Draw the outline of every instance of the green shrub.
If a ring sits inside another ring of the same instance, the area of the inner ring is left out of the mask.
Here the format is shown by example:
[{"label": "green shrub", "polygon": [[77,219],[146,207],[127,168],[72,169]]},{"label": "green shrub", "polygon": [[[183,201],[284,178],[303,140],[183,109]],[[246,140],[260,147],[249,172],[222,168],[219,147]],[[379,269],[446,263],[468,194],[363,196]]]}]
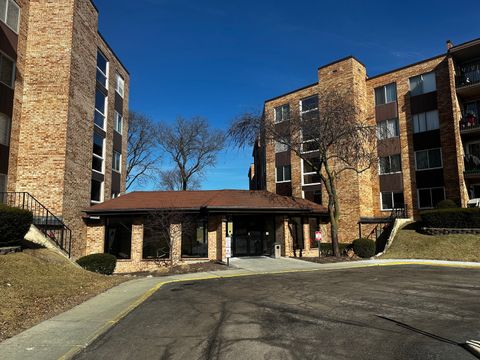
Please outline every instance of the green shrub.
[{"label": "green shrub", "polygon": [[437,204],[437,208],[439,209],[454,208],[458,208],[458,205],[452,200],[446,199],[441,201]]},{"label": "green shrub", "polygon": [[356,255],[362,258],[369,258],[374,256],[376,251],[376,245],[374,241],[369,239],[363,238],[359,239],[357,239],[353,241],[353,248]]},{"label": "green shrub", "polygon": [[[323,256],[333,256],[333,252],[332,245],[331,243],[321,243],[321,252]],[[349,244],[339,243],[339,249],[341,254],[343,254],[346,247],[352,244]]]},{"label": "green shrub", "polygon": [[106,275],[110,275],[114,272],[116,265],[117,259],[114,255],[108,254],[101,253],[97,254],[92,254],[81,258],[76,261],[80,266],[86,270]]},{"label": "green shrub", "polygon": [[33,220],[33,214],[29,211],[4,205],[0,205],[0,246],[12,246],[21,242],[29,230]]},{"label": "green shrub", "polygon": [[432,228],[480,228],[480,209],[476,208],[447,208],[445,209],[438,209],[421,212],[421,218],[424,226]]}]

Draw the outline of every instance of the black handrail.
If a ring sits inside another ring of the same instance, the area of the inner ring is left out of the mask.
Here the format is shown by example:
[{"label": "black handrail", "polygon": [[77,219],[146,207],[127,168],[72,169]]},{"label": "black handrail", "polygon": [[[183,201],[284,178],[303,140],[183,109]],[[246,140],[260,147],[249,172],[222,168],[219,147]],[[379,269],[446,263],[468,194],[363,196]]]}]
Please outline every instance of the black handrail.
[{"label": "black handrail", "polygon": [[33,224],[46,236],[56,243],[59,248],[68,254],[69,258],[71,256],[72,244],[72,230],[59,218],[50,211],[33,196],[27,192],[0,192],[0,198],[2,203],[9,206],[20,208],[26,210],[31,211],[33,215]]}]

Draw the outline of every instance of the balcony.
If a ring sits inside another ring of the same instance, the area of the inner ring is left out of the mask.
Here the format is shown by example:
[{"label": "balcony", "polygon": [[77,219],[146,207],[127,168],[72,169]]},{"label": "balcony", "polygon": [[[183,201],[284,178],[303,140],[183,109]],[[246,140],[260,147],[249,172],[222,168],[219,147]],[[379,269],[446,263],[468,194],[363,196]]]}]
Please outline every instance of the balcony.
[{"label": "balcony", "polygon": [[480,157],[474,155],[468,154],[467,153],[464,157],[464,161],[465,169],[464,171],[465,177],[480,177]]},{"label": "balcony", "polygon": [[456,78],[456,85],[458,93],[465,98],[470,98],[474,97],[480,93],[480,62],[475,62],[463,65],[462,65],[457,68],[457,74],[459,74]]},{"label": "balcony", "polygon": [[464,116],[460,122],[460,130],[462,134],[468,134],[480,132],[480,121],[478,117],[472,114],[467,114],[469,115]]}]

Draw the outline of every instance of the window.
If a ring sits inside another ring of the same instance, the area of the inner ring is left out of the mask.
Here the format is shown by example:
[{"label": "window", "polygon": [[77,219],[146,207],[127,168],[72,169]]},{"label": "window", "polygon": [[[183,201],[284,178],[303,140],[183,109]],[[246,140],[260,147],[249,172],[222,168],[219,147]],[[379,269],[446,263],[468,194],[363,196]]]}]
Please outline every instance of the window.
[{"label": "window", "polygon": [[399,135],[399,126],[398,119],[389,119],[391,120],[387,120],[377,123],[377,138],[380,140],[391,138],[400,136]]},{"label": "window", "polygon": [[275,123],[278,123],[289,120],[290,112],[290,106],[287,104],[275,108]]},{"label": "window", "polygon": [[10,118],[6,115],[2,113],[0,113],[0,144],[7,146],[9,146],[10,134]]},{"label": "window", "polygon": [[106,102],[107,98],[105,94],[97,88],[96,92],[95,103],[95,110],[94,121],[95,125],[96,125],[102,129],[105,129],[106,107]]},{"label": "window", "polygon": [[142,258],[147,260],[154,259],[164,259],[166,260],[170,258],[170,230],[166,223],[165,224],[161,221],[157,221],[153,218],[145,222],[144,226],[143,249],[142,254]]},{"label": "window", "polygon": [[315,95],[305,99],[301,100],[301,110],[302,114],[308,112],[318,110],[318,104],[319,104],[318,100],[318,96]]},{"label": "window", "polygon": [[400,154],[397,154],[393,155],[384,157],[380,157],[379,162],[379,171],[380,175],[389,174],[400,172],[402,171],[401,164],[401,156]]},{"label": "window", "polygon": [[104,173],[104,145],[105,139],[100,135],[96,133],[94,133],[93,149],[92,164],[92,169],[100,173]]},{"label": "window", "polygon": [[208,258],[208,244],[207,221],[193,217],[188,221],[182,222],[182,257]]},{"label": "window", "polygon": [[477,157],[480,158],[480,142],[470,142],[472,143],[468,143],[466,147],[466,152],[468,155],[472,155]]},{"label": "window", "polygon": [[123,118],[116,110],[114,113],[114,129],[117,133],[122,134],[123,130]]},{"label": "window", "polygon": [[410,93],[411,96],[414,96],[436,91],[436,79],[435,72],[428,73],[413,77],[409,79]]},{"label": "window", "polygon": [[116,91],[123,99],[124,95],[124,79],[118,74],[116,74]]},{"label": "window", "polygon": [[412,116],[413,120],[414,133],[419,133],[439,129],[439,117],[438,110],[433,110],[435,111],[431,111],[423,113],[415,114]]},{"label": "window", "polygon": [[302,160],[303,167],[302,168],[303,181],[303,185],[308,185],[319,184],[321,183],[321,179],[316,169],[320,169],[320,159],[318,158],[312,158],[308,160],[310,161],[312,165],[311,165],[307,162],[304,160]]},{"label": "window", "polygon": [[282,182],[287,182],[291,181],[291,166],[289,165],[287,166],[281,166],[276,168],[276,181],[277,183]]},{"label": "window", "polygon": [[114,150],[113,152],[113,156],[112,169],[117,172],[121,172],[121,159],[122,157],[121,153],[118,152]]},{"label": "window", "polygon": [[318,248],[318,242],[316,239],[316,231],[319,231],[320,227],[319,219],[317,218],[309,218],[309,235],[310,239],[309,240],[310,244],[310,248]]},{"label": "window", "polygon": [[130,259],[131,257],[132,224],[132,218],[109,218],[107,220],[105,238],[105,247],[104,252],[110,254],[115,255],[119,259]]},{"label": "window", "polygon": [[91,202],[94,203],[98,203],[103,201],[103,182],[102,182],[92,179],[91,184]]},{"label": "window", "polygon": [[7,175],[5,174],[0,174],[0,192],[6,192],[7,190]]},{"label": "window", "polygon": [[15,74],[15,65],[14,61],[4,55],[4,54],[0,53],[0,82],[6,85],[11,88],[13,88],[14,84]]},{"label": "window", "polygon": [[398,99],[397,98],[396,83],[392,83],[387,85],[379,87],[375,89],[375,102],[376,106],[382,105],[387,103],[394,102]]},{"label": "window", "polygon": [[445,189],[442,187],[435,188],[425,188],[417,190],[418,198],[418,203],[419,209],[432,208],[436,206],[440,201],[445,200]]},{"label": "window", "polygon": [[397,209],[403,209],[404,207],[404,196],[403,192],[382,192],[381,195],[381,210],[384,211],[392,210]]},{"label": "window", "polygon": [[276,141],[275,144],[275,153],[279,153],[283,152],[288,151],[288,145],[284,144],[280,142]]},{"label": "window", "polygon": [[96,78],[99,83],[104,87],[108,89],[108,68],[109,64],[107,59],[106,58],[100,50],[98,50],[97,53],[97,67]]},{"label": "window", "polygon": [[7,24],[16,34],[19,30],[20,8],[14,0],[0,0],[0,20]]},{"label": "window", "polygon": [[415,151],[415,156],[416,170],[420,170],[437,169],[442,167],[442,159],[441,148],[431,149],[419,151]]}]

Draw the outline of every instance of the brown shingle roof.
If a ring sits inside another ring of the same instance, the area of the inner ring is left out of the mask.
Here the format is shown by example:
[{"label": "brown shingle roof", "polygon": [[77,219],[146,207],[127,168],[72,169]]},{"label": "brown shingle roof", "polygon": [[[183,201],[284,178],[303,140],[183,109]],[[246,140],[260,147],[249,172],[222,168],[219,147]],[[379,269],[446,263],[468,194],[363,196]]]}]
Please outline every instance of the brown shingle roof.
[{"label": "brown shingle roof", "polygon": [[167,191],[145,192],[133,192],[117,198],[91,207],[84,211],[88,214],[118,212],[136,212],[166,209],[187,210],[198,210],[205,208],[209,211],[233,210],[237,211],[246,210],[252,210],[265,211],[269,210],[289,213],[290,212],[300,212],[320,214],[325,214],[327,211],[325,207],[314,203],[307,200],[283,196],[264,191],[232,190],[213,190],[211,191],[185,191],[181,192]]}]

